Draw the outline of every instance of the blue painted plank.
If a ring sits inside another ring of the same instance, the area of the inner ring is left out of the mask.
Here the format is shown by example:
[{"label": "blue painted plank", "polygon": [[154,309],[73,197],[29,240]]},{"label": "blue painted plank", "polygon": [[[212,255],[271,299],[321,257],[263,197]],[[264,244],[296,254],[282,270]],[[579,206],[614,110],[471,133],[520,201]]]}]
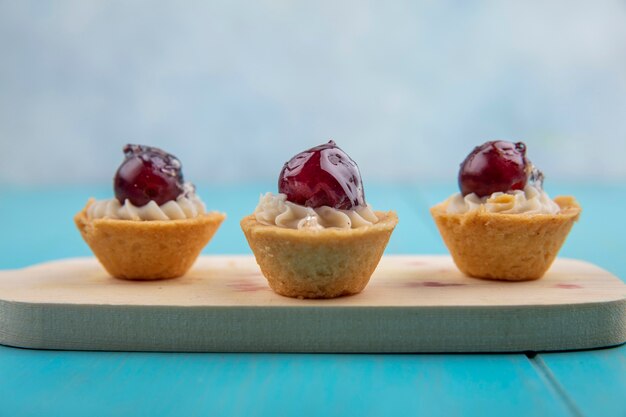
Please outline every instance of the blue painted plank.
[{"label": "blue painted plank", "polygon": [[[0,191],[0,229],[2,233],[0,240],[0,268],[5,269],[23,267],[43,261],[76,256],[90,256],[91,252],[82,240],[73,223],[73,217],[84,205],[91,194],[87,189],[59,188],[48,188],[22,189],[3,187]],[[101,190],[95,188],[95,194],[99,197],[104,196]]]},{"label": "blue painted plank", "polygon": [[586,416],[621,417],[626,416],[626,344],[615,348],[576,352],[551,353],[539,355],[538,359],[543,362],[551,375],[568,395],[575,406]]},{"label": "blue painted plank", "polygon": [[0,406],[6,415],[35,416],[51,415],[76,416],[124,415],[147,416],[199,416],[203,415],[246,416],[252,415],[271,416],[294,415],[319,416],[375,416],[386,415],[403,416],[426,415],[436,416],[473,415],[484,417],[508,415],[544,416],[569,416],[568,412],[555,393],[522,355],[364,355],[178,354],[32,351],[0,347],[0,391],[5,395]]}]

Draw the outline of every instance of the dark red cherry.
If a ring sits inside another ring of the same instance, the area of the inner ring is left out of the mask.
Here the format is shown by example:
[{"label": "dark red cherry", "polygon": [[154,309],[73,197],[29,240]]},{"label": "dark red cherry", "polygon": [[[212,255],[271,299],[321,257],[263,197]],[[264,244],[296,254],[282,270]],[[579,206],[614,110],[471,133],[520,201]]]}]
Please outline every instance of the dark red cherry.
[{"label": "dark red cherry", "polygon": [[133,145],[129,144],[124,147],[125,159],[118,169],[114,178],[114,188],[115,196],[122,205],[127,198],[134,206],[142,206],[154,200],[158,206],[175,199],[183,193],[183,175],[181,170],[182,166],[179,160],[174,156],[158,148],[140,145]]},{"label": "dark red cherry", "polygon": [[310,149],[296,155],[284,165],[280,173],[278,184],[279,192],[287,195],[287,200],[296,204],[314,208],[325,206],[346,210],[365,205],[365,200],[361,177],[357,164],[331,140],[327,143]]},{"label": "dark red cherry", "polygon": [[526,185],[529,175],[529,162],[526,157],[526,145],[522,142],[515,143],[504,141],[490,141],[474,149],[461,164],[458,179],[459,187],[463,196],[474,193],[481,197],[488,196],[495,192],[506,192],[514,190],[522,190]]}]

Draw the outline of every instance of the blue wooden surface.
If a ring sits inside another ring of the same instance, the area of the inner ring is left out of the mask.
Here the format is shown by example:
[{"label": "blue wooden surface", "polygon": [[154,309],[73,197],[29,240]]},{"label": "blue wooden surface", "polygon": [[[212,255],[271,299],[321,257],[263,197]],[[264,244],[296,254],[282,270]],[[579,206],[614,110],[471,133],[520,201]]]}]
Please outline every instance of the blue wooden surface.
[{"label": "blue wooden surface", "polygon": [[[0,346],[0,415],[135,415],[139,416],[250,415],[435,415],[626,416],[626,347],[579,352],[541,354],[455,355],[158,354],[152,353],[34,351]],[[72,224],[72,215],[82,207],[89,196],[108,197],[108,187],[41,189],[22,190],[5,186],[0,188],[0,269],[16,268],[51,259],[91,255]],[[623,261],[626,226],[619,218],[626,201],[626,185],[573,185],[562,184],[548,190],[576,195],[586,210],[563,249],[563,255],[592,261],[621,277],[626,277],[626,266]],[[396,209],[401,219],[388,247],[388,253],[446,253],[426,208],[456,190],[452,184],[421,186],[368,186],[366,197],[377,209]],[[237,221],[253,209],[261,192],[274,189],[274,183],[253,185],[200,187],[199,191],[209,208],[225,211],[230,216],[204,253],[250,253]]]}]

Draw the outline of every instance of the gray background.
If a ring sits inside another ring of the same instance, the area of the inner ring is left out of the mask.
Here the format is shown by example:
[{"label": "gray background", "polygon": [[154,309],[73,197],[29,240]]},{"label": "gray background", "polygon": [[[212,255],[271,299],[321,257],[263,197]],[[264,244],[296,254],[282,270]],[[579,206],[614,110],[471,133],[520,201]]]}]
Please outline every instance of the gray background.
[{"label": "gray background", "polygon": [[283,162],[301,150],[333,138],[359,163],[365,182],[454,180],[459,163],[475,144],[495,138],[526,141],[530,158],[555,180],[626,180],[626,2],[538,1],[521,2],[401,1],[388,2],[336,1],[306,2],[272,1],[239,2],[11,1],[0,0],[0,184],[63,184],[108,182],[122,158],[121,147],[126,142],[153,144],[175,153],[183,162],[187,178],[199,183],[275,180]]}]

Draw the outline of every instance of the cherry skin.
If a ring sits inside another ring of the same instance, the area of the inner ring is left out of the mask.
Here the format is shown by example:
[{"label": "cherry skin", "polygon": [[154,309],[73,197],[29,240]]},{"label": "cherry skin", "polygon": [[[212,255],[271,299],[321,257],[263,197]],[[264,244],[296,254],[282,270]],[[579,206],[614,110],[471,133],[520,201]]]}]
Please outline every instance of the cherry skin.
[{"label": "cherry skin", "polygon": [[522,142],[515,143],[504,141],[489,141],[475,148],[461,164],[458,179],[459,187],[463,196],[474,193],[480,197],[488,196],[495,192],[505,192],[524,189],[528,181],[530,164],[526,157],[526,145]]},{"label": "cherry skin", "polygon": [[133,145],[129,144],[124,147],[125,159],[117,170],[114,179],[114,189],[117,200],[123,205],[127,198],[134,206],[143,206],[153,200],[159,205],[175,199],[184,192],[183,183],[182,165],[176,157],[158,148],[140,145]]},{"label": "cherry skin", "polygon": [[296,155],[283,166],[279,176],[278,186],[279,192],[287,195],[287,200],[296,204],[314,208],[326,206],[344,210],[350,210],[360,206],[366,206],[361,176],[357,164],[331,140],[327,143],[302,152]]}]

